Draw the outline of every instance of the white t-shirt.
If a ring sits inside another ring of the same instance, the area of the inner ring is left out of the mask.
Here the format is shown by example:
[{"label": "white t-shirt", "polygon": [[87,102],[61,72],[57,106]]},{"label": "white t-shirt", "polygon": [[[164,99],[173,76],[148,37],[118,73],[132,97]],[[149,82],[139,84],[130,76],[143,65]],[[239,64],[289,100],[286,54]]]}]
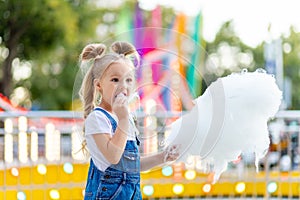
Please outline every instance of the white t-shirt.
[{"label": "white t-shirt", "polygon": [[[108,117],[101,111],[96,110],[96,111],[91,112],[88,116],[85,121],[85,136],[87,144],[87,147],[95,165],[100,171],[104,171],[111,165],[101,152],[97,146],[92,135],[95,134],[102,134],[104,133],[113,135],[112,125]],[[136,129],[132,118],[130,117],[129,129],[128,133],[127,140],[136,140],[135,135],[135,131]],[[119,121],[118,120],[116,116],[111,113],[108,113],[115,119],[117,123]]]}]

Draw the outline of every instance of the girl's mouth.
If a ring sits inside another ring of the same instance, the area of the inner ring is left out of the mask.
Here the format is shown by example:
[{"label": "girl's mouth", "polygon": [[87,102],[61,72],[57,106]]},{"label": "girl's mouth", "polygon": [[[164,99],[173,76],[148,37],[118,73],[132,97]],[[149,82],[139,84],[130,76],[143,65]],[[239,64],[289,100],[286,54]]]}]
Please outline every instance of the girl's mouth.
[{"label": "girl's mouth", "polygon": [[120,93],[116,95],[115,98],[119,96],[121,97],[126,96],[124,93]]}]

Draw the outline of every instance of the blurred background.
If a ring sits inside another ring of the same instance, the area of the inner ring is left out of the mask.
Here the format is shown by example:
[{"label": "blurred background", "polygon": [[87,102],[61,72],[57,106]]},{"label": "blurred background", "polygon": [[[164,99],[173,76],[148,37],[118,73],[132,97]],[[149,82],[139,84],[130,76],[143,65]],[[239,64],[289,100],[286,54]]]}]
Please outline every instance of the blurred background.
[{"label": "blurred background", "polygon": [[192,100],[202,94],[210,83],[218,78],[246,69],[251,72],[261,68],[274,75],[278,85],[283,92],[283,101],[279,112],[269,123],[271,143],[269,151],[265,159],[260,162],[259,171],[256,172],[253,155],[244,155],[230,164],[227,170],[216,184],[212,184],[212,174],[198,167],[202,164],[195,161],[187,166],[183,163],[166,166],[142,173],[141,187],[144,199],[242,199],[275,198],[298,199],[300,195],[300,177],[299,173],[300,153],[299,143],[300,95],[300,15],[297,9],[297,1],[239,1],[235,0],[217,1],[167,0],[163,1],[79,0],[1,0],[0,6],[0,199],[82,199],[88,166],[88,159],[80,150],[82,138],[82,123],[81,106],[77,94],[82,77],[78,62],[80,52],[86,44],[98,42],[109,43],[117,39],[129,41],[135,45],[142,57],[142,67],[137,70],[139,100],[134,104],[139,106],[133,108],[137,115],[141,134],[151,136],[142,146],[141,153],[152,153],[160,150],[160,143],[167,133],[167,125],[191,107]]}]

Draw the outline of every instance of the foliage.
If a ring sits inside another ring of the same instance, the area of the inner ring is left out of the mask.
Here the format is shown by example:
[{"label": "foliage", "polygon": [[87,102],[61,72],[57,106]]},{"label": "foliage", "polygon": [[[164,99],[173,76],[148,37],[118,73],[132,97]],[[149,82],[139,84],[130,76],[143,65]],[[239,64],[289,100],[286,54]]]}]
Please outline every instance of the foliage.
[{"label": "foliage", "polygon": [[[265,68],[264,51],[264,42],[254,48],[250,47],[246,45],[239,39],[234,31],[234,28],[232,24],[232,20],[227,22],[225,22],[219,30],[214,41],[206,44],[206,49],[208,53],[207,60],[213,60],[213,68],[210,64],[206,66],[209,79],[214,80],[218,77],[227,75],[233,71],[239,71],[243,68],[247,68],[253,71],[258,68]],[[292,26],[290,30],[290,35],[285,37],[281,36],[282,41],[283,53],[283,64],[284,78],[290,80],[292,84],[292,92],[291,97],[292,99],[291,106],[286,109],[300,109],[300,87],[298,86],[300,82],[300,58],[299,54],[300,50],[300,34],[295,31]],[[233,59],[239,63],[233,63],[229,66],[223,65],[225,64],[221,62],[223,57],[229,57],[233,55],[237,55],[237,57]],[[250,59],[252,59],[250,63],[244,64],[240,62],[242,57],[238,56],[243,54],[248,54]],[[224,46],[228,49],[232,51],[230,55],[222,53],[222,50],[224,50]],[[211,68],[214,70],[209,70]]]},{"label": "foliage", "polygon": [[[84,1],[69,1],[73,12],[70,18],[76,18],[76,25],[77,31],[73,34],[77,35],[72,40],[70,44],[68,40],[58,45],[51,55],[53,59],[47,59],[47,61],[39,62],[35,65],[36,69],[36,73],[33,74],[28,81],[31,82],[31,86],[30,91],[34,102],[33,109],[55,109],[66,110],[71,108],[74,80],[79,68],[78,64],[79,54],[84,45],[94,40],[95,36],[95,30],[99,22],[99,18],[101,18],[101,13],[93,4],[89,4]],[[66,25],[68,24],[66,20]]]},{"label": "foliage", "polygon": [[[66,103],[71,101],[72,84],[70,84],[65,80],[73,81],[76,71],[73,67],[77,67],[78,53],[83,43],[92,38],[95,33],[95,28],[98,23],[97,16],[97,11],[94,5],[82,0],[71,0],[67,1],[53,0],[37,0],[29,1],[8,0],[0,2],[0,11],[3,15],[0,20],[0,35],[2,39],[2,49],[7,48],[9,52],[8,56],[2,61],[1,86],[0,91],[6,95],[11,97],[13,87],[23,86],[30,92],[32,100],[40,103],[42,109],[66,109]],[[13,62],[16,58],[23,60],[31,60],[32,76],[20,81],[14,80],[12,72]]]},{"label": "foliage", "polygon": [[260,54],[255,54],[254,49],[244,44],[235,32],[234,27],[232,21],[226,21],[221,27],[217,33],[213,42],[206,42],[206,52],[207,52],[205,69],[206,85],[208,85],[219,77],[227,75],[231,73],[240,71],[244,68],[251,70],[255,69],[257,65],[256,60],[261,61]]},{"label": "foliage", "polygon": [[300,86],[299,88],[300,80],[300,54],[299,56],[300,48],[300,33],[295,31],[293,27],[291,27],[289,37],[283,38],[283,49],[284,57],[283,55],[284,63],[284,75],[290,79],[292,84],[292,100],[290,109],[300,109]]}]

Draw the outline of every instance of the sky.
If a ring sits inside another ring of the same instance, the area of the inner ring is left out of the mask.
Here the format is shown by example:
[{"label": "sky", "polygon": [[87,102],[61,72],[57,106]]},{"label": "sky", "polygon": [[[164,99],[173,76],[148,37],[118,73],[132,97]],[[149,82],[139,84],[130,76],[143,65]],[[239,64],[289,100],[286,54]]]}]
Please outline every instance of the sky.
[{"label": "sky", "polygon": [[[232,20],[237,34],[242,40],[246,44],[252,47],[256,46],[266,39],[279,37],[282,34],[288,37],[289,29],[291,25],[295,26],[296,30],[300,31],[300,0],[220,0],[150,0],[139,0],[141,6],[145,9],[153,9],[158,4],[172,7],[176,10],[184,12],[188,15],[192,16],[199,12],[202,12],[203,20],[203,37],[208,41],[213,41],[216,33],[225,21]],[[271,24],[270,33],[268,30],[270,23]]]}]

